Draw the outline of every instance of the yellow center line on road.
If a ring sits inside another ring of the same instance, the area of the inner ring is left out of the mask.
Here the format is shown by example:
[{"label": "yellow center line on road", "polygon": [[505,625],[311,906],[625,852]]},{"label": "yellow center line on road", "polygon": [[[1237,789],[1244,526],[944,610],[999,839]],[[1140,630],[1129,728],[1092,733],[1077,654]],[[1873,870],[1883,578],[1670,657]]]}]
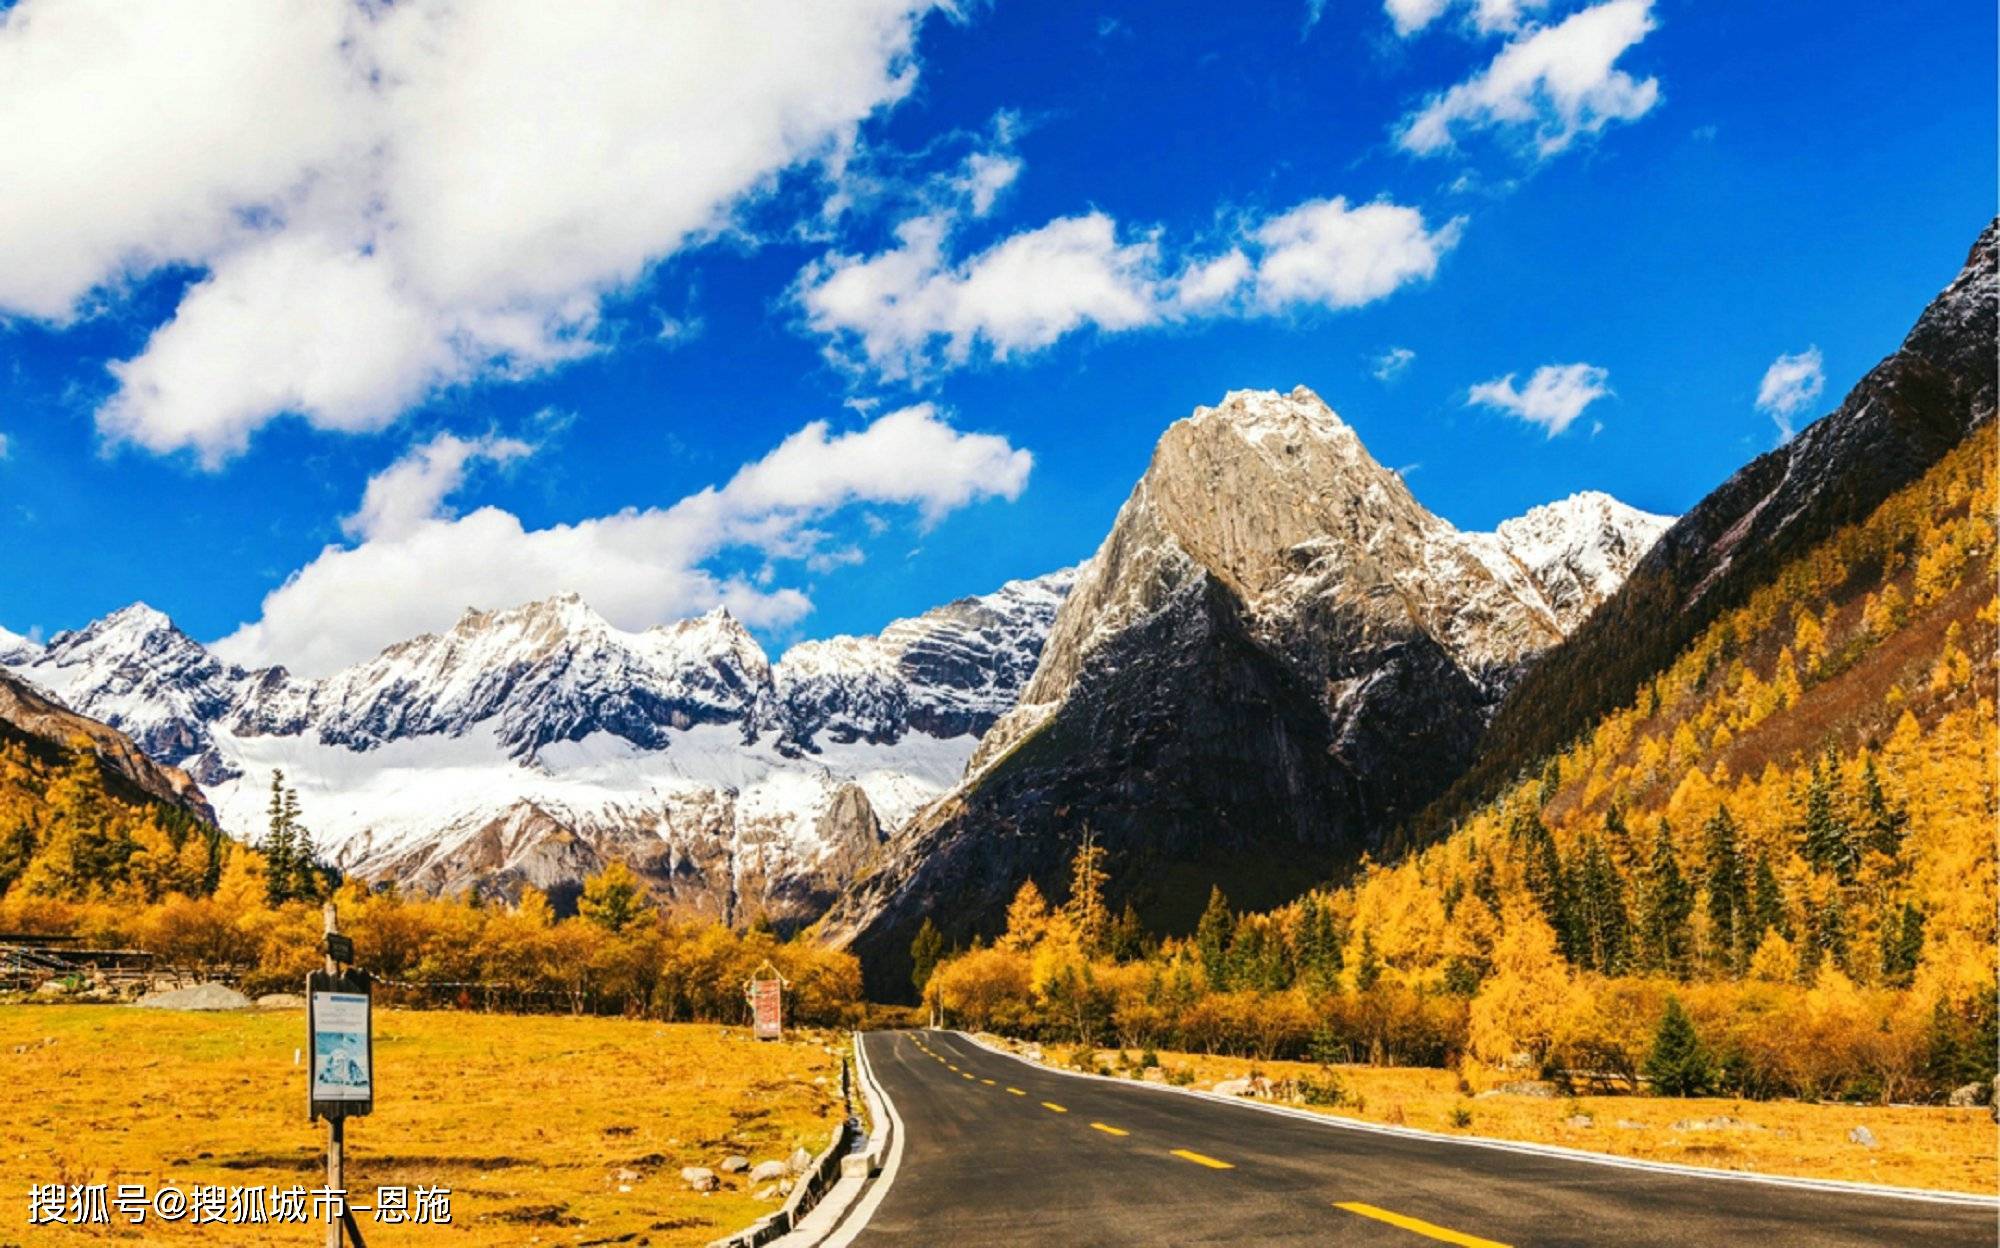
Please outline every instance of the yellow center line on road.
[{"label": "yellow center line on road", "polygon": [[1025,1092],[1021,1089],[1009,1086],[1005,1089],[1009,1093],[1018,1096],[1026,1096]]},{"label": "yellow center line on road", "polygon": [[1175,1149],[1170,1152],[1177,1157],[1211,1169],[1225,1170],[1234,1168],[1233,1164],[1210,1157],[1203,1154],[1184,1149]]},{"label": "yellow center line on road", "polygon": [[997,1086],[996,1081],[990,1078],[983,1078],[979,1081],[988,1086]]},{"label": "yellow center line on road", "polygon": [[1335,1202],[1335,1207],[1354,1214],[1376,1220],[1432,1239],[1466,1248],[1510,1248],[1506,1244],[1460,1232],[1418,1219],[1360,1202]]},{"label": "yellow center line on road", "polygon": [[1043,1107],[1053,1112],[1060,1113],[1068,1113],[1067,1107],[1051,1102],[1045,1101],[1041,1103]]},{"label": "yellow center line on road", "polygon": [[1097,1131],[1114,1136],[1121,1137],[1128,1136],[1130,1132],[1124,1129],[1118,1128],[1099,1122],[1091,1122],[1090,1126]]},{"label": "yellow center line on road", "polygon": [[961,1077],[969,1081],[974,1079],[973,1075],[965,1072],[961,1072]]}]

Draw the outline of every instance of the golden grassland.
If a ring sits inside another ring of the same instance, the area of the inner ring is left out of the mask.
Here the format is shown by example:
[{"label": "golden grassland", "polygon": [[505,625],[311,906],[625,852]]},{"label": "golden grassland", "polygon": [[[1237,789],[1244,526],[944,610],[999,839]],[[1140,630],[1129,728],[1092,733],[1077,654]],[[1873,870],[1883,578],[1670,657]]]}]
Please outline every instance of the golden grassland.
[{"label": "golden grassland", "polygon": [[[361,1203],[380,1185],[444,1185],[453,1190],[451,1226],[377,1226],[358,1214],[369,1245],[702,1244],[776,1208],[776,1200],[757,1201],[744,1177],[724,1175],[711,1196],[688,1191],[677,1173],[685,1165],[715,1166],[732,1152],[757,1160],[824,1148],[840,1117],[838,1035],[811,1034],[781,1043],[756,1043],[744,1029],[599,1018],[383,1010],[376,1017],[377,1110],[349,1124],[347,1186]],[[0,1006],[0,1246],[98,1242],[315,1243],[325,1228],[159,1225],[76,1228],[27,1228],[28,1188],[35,1183],[101,1183],[318,1186],[323,1180],[324,1125],[305,1120],[303,1068],[293,1065],[305,1028],[302,1011],[192,1014],[100,1006]]]},{"label": "golden grassland", "polygon": [[[1871,1106],[1714,1098],[1670,1098],[1630,1095],[1564,1097],[1469,1089],[1454,1070],[1338,1065],[1160,1052],[1161,1068],[1197,1088],[1208,1089],[1218,1081],[1259,1074],[1274,1082],[1334,1076],[1349,1100],[1340,1107],[1303,1106],[1329,1115],[1450,1134],[1501,1138],[1695,1166],[1987,1194],[2000,1192],[1999,1130],[1987,1108],[1958,1109],[1922,1106]],[[1098,1068],[1137,1075],[1140,1056],[1137,1050],[1096,1050]],[[1072,1066],[1080,1059],[1075,1048],[1050,1046],[1045,1057],[1051,1065]],[[1865,1126],[1876,1140],[1875,1148],[1850,1141],[1848,1132]]]}]

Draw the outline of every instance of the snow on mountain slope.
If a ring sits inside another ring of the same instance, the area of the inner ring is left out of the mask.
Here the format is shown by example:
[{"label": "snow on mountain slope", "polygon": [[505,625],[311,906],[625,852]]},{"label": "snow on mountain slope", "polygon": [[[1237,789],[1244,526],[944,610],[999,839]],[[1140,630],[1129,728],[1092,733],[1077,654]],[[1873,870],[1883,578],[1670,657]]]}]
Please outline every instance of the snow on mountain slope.
[{"label": "snow on mountain slope", "polygon": [[40,654],[42,647],[30,639],[0,627],[0,668],[31,662]]},{"label": "snow on mountain slope", "polygon": [[11,669],[48,692],[68,708],[121,730],[155,761],[184,767],[202,784],[226,778],[226,767],[216,768],[209,725],[228,711],[243,673],[220,662],[155,609],[137,602],[77,630],[59,633],[44,647],[20,659],[0,658]]},{"label": "snow on mountain slope", "polygon": [[416,637],[318,682],[276,668],[250,672],[221,663],[158,612],[136,604],[41,647],[0,639],[1,664],[68,704],[124,729],[152,756],[196,772],[230,832],[255,840],[274,769],[299,789],[318,847],[352,872],[438,892],[570,884],[613,857],[647,868],[661,892],[692,911],[808,918],[881,835],[957,780],[983,729],[1008,709],[1033,668],[1049,623],[1074,574],[1067,570],[896,622],[879,635],[801,644],[774,665],[740,623],[723,610],[638,632],[619,630],[572,594],[498,611],[469,611],[447,632]]},{"label": "snow on mountain slope", "polygon": [[1675,518],[1639,511],[1600,491],[1586,491],[1532,509],[1523,515],[1501,523],[1494,532],[1460,535],[1496,575],[1506,577],[1516,568],[1565,636],[1575,629],[1596,605],[1610,596]]}]

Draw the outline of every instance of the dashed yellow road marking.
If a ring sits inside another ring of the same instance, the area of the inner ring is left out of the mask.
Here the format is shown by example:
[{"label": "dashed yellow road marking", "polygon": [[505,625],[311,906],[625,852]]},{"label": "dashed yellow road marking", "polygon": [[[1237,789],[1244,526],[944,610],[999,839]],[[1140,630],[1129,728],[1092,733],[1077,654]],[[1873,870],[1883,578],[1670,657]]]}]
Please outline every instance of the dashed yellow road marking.
[{"label": "dashed yellow road marking", "polygon": [[961,1072],[961,1077],[969,1081],[974,1079],[973,1075],[965,1072]]},{"label": "dashed yellow road marking", "polygon": [[1383,1222],[1432,1239],[1466,1248],[1510,1248],[1500,1242],[1463,1233],[1418,1219],[1359,1202],[1335,1202],[1335,1207],[1354,1214]]},{"label": "dashed yellow road marking", "polygon": [[1041,1103],[1043,1107],[1057,1113],[1068,1113],[1067,1107],[1051,1102],[1045,1101]]},{"label": "dashed yellow road marking", "polygon": [[997,1086],[996,1081],[990,1078],[983,1078],[979,1081],[988,1086]]},{"label": "dashed yellow road marking", "polygon": [[1009,1086],[1005,1090],[1009,1093],[1018,1096],[1026,1096],[1025,1092],[1018,1088]]},{"label": "dashed yellow road marking", "polygon": [[1099,1122],[1093,1122],[1089,1125],[1095,1130],[1113,1136],[1122,1137],[1130,1135],[1128,1130],[1118,1128]]},{"label": "dashed yellow road marking", "polygon": [[1181,1149],[1171,1150],[1173,1155],[1180,1158],[1208,1168],[1222,1170],[1234,1168],[1233,1164],[1222,1161],[1191,1150]]}]

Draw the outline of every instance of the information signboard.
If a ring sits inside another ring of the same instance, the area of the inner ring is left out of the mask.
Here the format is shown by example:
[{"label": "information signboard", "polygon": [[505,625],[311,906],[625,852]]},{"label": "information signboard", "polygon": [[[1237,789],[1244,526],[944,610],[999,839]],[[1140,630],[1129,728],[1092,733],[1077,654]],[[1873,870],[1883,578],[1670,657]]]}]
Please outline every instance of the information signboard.
[{"label": "information signboard", "polygon": [[338,974],[315,972],[308,978],[308,1051],[311,1060],[310,1097],[312,1117],[334,1118],[372,1113],[373,1083],[371,984],[366,972],[349,970]]},{"label": "information signboard", "polygon": [[768,978],[753,979],[748,987],[753,1013],[753,1035],[760,1040],[782,1039],[783,1014],[783,980],[775,976]]}]

